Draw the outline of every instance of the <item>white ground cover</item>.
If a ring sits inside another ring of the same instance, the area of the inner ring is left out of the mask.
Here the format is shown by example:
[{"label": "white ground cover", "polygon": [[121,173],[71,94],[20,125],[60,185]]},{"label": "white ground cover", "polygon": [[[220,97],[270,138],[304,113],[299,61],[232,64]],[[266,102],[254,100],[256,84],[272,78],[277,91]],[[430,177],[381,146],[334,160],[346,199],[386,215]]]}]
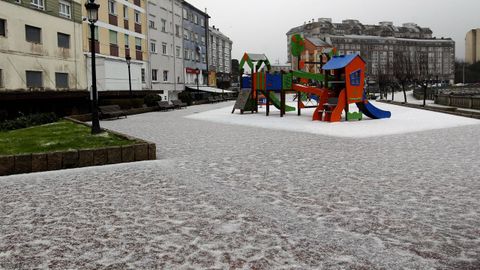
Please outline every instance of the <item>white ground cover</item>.
[{"label": "white ground cover", "polygon": [[142,114],[115,121],[102,121],[101,126],[157,143],[158,161],[154,161],[4,177],[0,177],[0,269],[291,269],[480,269],[480,183],[479,179],[480,125],[474,125],[378,137],[362,140],[194,120],[185,116],[221,108],[227,104],[192,106],[185,110]]},{"label": "white ground cover", "polygon": [[[238,109],[234,114],[230,114],[234,105],[218,109],[195,114],[188,116],[189,119],[203,120],[226,124],[265,128],[270,129],[300,132],[339,137],[356,138],[363,138],[399,134],[438,129],[480,124],[479,120],[472,119],[418,109],[409,108],[376,102],[372,104],[384,110],[391,111],[392,115],[391,119],[372,120],[365,116],[363,121],[332,123],[312,121],[312,115],[315,109],[303,109],[301,118],[297,116],[297,112],[291,112],[281,119],[279,112],[275,107],[271,106],[271,112],[269,117],[265,117],[265,107],[260,108],[258,114],[251,114],[247,112],[241,115]],[[358,111],[355,105],[351,105],[351,111]],[[294,103],[287,103],[294,106]]]}]

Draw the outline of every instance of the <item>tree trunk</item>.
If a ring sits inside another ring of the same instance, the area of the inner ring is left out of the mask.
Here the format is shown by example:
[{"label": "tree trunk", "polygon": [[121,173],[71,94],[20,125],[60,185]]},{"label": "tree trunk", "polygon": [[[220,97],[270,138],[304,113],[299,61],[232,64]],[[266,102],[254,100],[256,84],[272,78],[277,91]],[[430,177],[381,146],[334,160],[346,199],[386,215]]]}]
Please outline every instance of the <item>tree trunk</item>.
[{"label": "tree trunk", "polygon": [[395,93],[395,87],[391,86],[392,94],[392,101],[394,101]]},{"label": "tree trunk", "polygon": [[423,86],[424,90],[423,93],[424,91],[423,95],[424,93],[423,98],[423,107],[426,107],[426,100],[427,92],[428,84]]},{"label": "tree trunk", "polygon": [[407,97],[405,88],[405,84],[403,82],[402,84],[402,89],[404,97],[404,102],[406,105],[407,101]]}]

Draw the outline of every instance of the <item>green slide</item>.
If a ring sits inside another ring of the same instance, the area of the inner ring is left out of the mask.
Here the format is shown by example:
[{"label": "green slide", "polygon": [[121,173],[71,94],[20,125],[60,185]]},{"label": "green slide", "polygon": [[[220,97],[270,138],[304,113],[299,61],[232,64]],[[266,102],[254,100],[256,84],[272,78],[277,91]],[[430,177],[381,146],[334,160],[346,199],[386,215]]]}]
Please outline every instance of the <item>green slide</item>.
[{"label": "green slide", "polygon": [[[272,91],[271,93],[270,91],[270,100],[273,105],[278,109],[280,110],[281,101],[280,103],[280,101],[275,94],[276,93]],[[286,105],[285,106],[285,112],[289,112],[296,111],[296,109],[297,108]],[[257,90],[260,91],[265,97],[266,95],[265,91],[261,90]]]}]

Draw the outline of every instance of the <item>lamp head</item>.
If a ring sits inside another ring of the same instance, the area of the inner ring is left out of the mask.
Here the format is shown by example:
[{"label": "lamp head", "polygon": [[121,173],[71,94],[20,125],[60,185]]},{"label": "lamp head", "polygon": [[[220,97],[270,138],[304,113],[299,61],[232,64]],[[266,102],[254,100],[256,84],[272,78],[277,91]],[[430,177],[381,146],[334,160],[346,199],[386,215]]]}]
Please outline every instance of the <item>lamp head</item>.
[{"label": "lamp head", "polygon": [[87,11],[87,16],[88,20],[90,23],[94,23],[98,21],[98,10],[100,6],[99,4],[95,3],[95,0],[89,0],[85,5],[85,7]]}]

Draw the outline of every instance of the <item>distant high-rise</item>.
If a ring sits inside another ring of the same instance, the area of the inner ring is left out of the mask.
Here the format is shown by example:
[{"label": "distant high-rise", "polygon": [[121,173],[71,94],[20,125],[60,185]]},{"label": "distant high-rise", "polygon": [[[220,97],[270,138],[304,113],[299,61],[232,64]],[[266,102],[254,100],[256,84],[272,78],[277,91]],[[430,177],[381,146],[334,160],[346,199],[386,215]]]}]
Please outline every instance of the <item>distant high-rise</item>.
[{"label": "distant high-rise", "polygon": [[472,64],[480,61],[480,28],[476,28],[478,29],[473,29],[471,30],[467,33],[465,41],[466,45],[465,60],[468,64]]},{"label": "distant high-rise", "polygon": [[[367,63],[367,76],[372,79],[380,74],[394,75],[394,59],[399,57],[408,58],[413,62],[421,61],[428,72],[428,76],[434,79],[453,82],[454,78],[455,42],[449,38],[438,38],[432,37],[432,31],[428,28],[421,27],[413,23],[406,23],[401,26],[396,26],[391,22],[381,22],[377,25],[369,25],[363,24],[357,20],[345,20],[340,23],[334,23],[328,18],[321,18],[316,21],[306,22],[302,25],[291,29],[287,34],[288,43],[293,35],[299,34],[306,38],[316,38],[338,49],[339,54],[359,54]],[[295,60],[291,54],[291,49],[289,44],[288,49],[288,58],[292,65],[292,69],[297,67]]]}]

